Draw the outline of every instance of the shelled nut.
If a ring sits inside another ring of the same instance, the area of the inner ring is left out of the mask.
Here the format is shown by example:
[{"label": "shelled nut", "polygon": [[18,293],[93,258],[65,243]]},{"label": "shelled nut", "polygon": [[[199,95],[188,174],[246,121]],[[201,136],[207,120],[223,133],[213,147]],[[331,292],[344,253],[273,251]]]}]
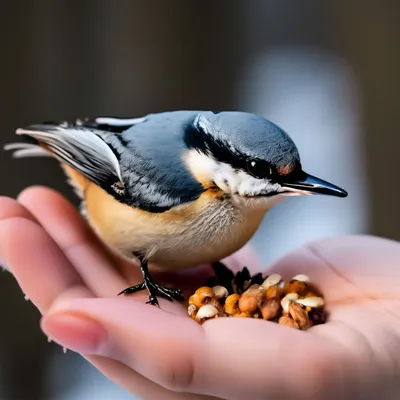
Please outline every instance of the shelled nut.
[{"label": "shelled nut", "polygon": [[273,298],[271,299],[266,299],[262,306],[261,305],[261,310],[262,318],[265,320],[271,320],[276,318],[279,314],[281,310],[281,305],[278,299]]},{"label": "shelled nut", "polygon": [[227,297],[229,293],[228,291],[225,287],[221,286],[217,285],[219,286],[215,286],[212,288],[214,297],[218,300],[223,298]]},{"label": "shelled nut", "polygon": [[292,302],[289,306],[289,313],[292,318],[298,325],[302,330],[306,330],[310,328],[312,324],[311,323],[306,312],[300,304]]},{"label": "shelled nut", "polygon": [[239,308],[241,312],[252,314],[256,312],[262,304],[265,298],[265,290],[257,284],[254,284],[247,289],[242,295],[239,300]]},{"label": "shelled nut", "polygon": [[299,296],[297,293],[288,293],[281,301],[281,305],[283,310],[285,313],[289,313],[289,305],[293,302],[297,300],[298,300]]},{"label": "shelled nut", "polygon": [[284,292],[287,293],[296,293],[300,295],[305,293],[306,289],[306,285],[304,282],[292,279],[285,284],[284,288]]},{"label": "shelled nut", "polygon": [[203,322],[209,319],[216,317],[218,314],[218,309],[214,306],[210,304],[206,304],[199,308],[195,317],[197,321],[202,323]]},{"label": "shelled nut", "polygon": [[227,314],[232,316],[237,314],[240,312],[239,307],[239,298],[240,298],[239,294],[237,294],[236,293],[228,296],[225,301],[225,308],[224,306],[225,311]]},{"label": "shelled nut", "polygon": [[280,316],[278,323],[281,325],[287,326],[295,329],[299,329],[299,326],[296,321],[295,321],[291,318],[288,316],[282,316],[281,318]]},{"label": "shelled nut", "polygon": [[281,275],[275,273],[270,275],[264,281],[261,286],[266,290],[270,287],[276,285],[277,285],[281,282],[282,278]]},{"label": "shelled nut", "polygon": [[[306,330],[315,325],[325,323],[326,317],[323,307],[325,303],[324,299],[312,285],[309,277],[303,274],[299,274],[285,282],[280,274],[271,274],[264,279],[260,273],[250,277],[248,270],[244,268],[242,272],[237,275],[227,287],[218,284],[218,280],[213,281],[212,287],[205,286],[201,287],[189,298],[188,313],[190,317],[201,324],[208,320],[221,317],[228,317],[262,319],[295,329]],[[226,275],[223,280],[227,284],[231,279],[232,273]]]},{"label": "shelled nut", "polygon": [[274,286],[270,286],[266,291],[266,298],[269,299],[280,299],[283,292],[281,288],[277,285],[272,285]]},{"label": "shelled nut", "polygon": [[190,317],[192,317],[193,320],[194,318],[195,320],[196,316],[198,309],[194,304],[190,304],[188,307],[188,313]]}]

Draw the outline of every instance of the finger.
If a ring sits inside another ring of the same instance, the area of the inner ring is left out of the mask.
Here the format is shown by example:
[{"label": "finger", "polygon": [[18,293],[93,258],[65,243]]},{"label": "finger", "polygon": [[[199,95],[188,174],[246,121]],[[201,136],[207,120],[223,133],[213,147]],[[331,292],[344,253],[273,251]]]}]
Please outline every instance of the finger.
[{"label": "finger", "polygon": [[9,197],[0,196],[0,220],[4,220],[14,218],[24,218],[33,222],[37,222],[34,216],[24,207],[15,200]]},{"label": "finger", "polygon": [[333,302],[341,301],[345,298],[354,298],[357,294],[354,293],[355,287],[342,277],[335,273],[330,264],[326,263],[308,246],[304,246],[286,255],[268,267],[269,270],[279,273],[286,282],[296,275],[301,274],[305,274],[310,278],[311,282],[324,297],[326,301],[327,310]]},{"label": "finger", "polygon": [[[14,218],[24,218],[33,222],[37,222],[33,215],[24,207],[20,205],[17,201],[9,197],[4,196],[0,196],[0,221],[3,221]],[[10,271],[9,265],[8,267],[0,252],[0,265],[4,268]]]},{"label": "finger", "polygon": [[49,189],[36,187],[25,190],[19,197],[19,201],[31,211],[64,252],[68,259],[72,263],[87,286],[98,296],[114,296],[127,287],[125,280],[117,273],[115,259],[103,246],[75,208],[59,194]]},{"label": "finger", "polygon": [[[344,367],[341,361],[345,360],[350,365],[342,347],[324,338],[259,320],[222,318],[208,322],[201,327],[187,317],[173,316],[157,308],[146,306],[137,302],[129,302],[122,299],[79,299],[56,307],[42,321],[43,330],[62,345],[88,355],[97,355],[109,357],[124,363],[148,379],[172,391],[197,393],[232,399],[242,399],[249,395],[252,399],[277,398],[294,398],[299,392],[311,397],[312,393],[308,393],[304,382],[314,390],[340,377]],[[66,327],[58,322],[66,315],[85,320],[95,321],[107,333],[101,341],[85,347],[65,336]],[[291,386],[285,388],[285,383],[290,372]]]},{"label": "finger", "polygon": [[137,396],[141,399],[146,400],[162,399],[163,400],[218,400],[218,398],[210,396],[205,396],[187,393],[179,393],[168,390],[144,377],[135,371],[120,362],[108,358],[97,356],[86,357],[96,368],[112,381],[129,392]]},{"label": "finger", "polygon": [[[109,358],[94,356],[85,357],[102,372],[107,377],[130,392],[135,394],[144,399],[153,399],[155,398],[177,400],[217,400],[217,398],[206,396],[199,396],[188,393],[174,393],[160,386],[139,374],[127,366]],[[55,329],[49,331],[44,328],[44,331],[51,340],[60,344],[66,342],[75,344],[67,347],[71,350],[86,348],[84,349],[93,348],[99,344],[108,334],[103,327],[90,318],[82,319],[76,318],[76,315],[67,315],[63,314],[58,320]],[[92,294],[86,288],[72,287],[60,293],[54,300],[52,308],[67,305],[71,300],[92,298]],[[59,339],[60,336],[67,339]],[[46,324],[42,322],[42,327]],[[150,309],[155,307],[148,306]]]},{"label": "finger", "polygon": [[42,313],[47,310],[59,293],[70,287],[83,285],[80,278],[57,245],[24,207],[15,201],[8,199],[0,199],[0,256],[10,268],[22,289]]},{"label": "finger", "polygon": [[327,308],[332,303],[345,301],[356,298],[398,297],[398,283],[400,279],[400,270],[397,263],[400,258],[400,243],[384,239],[366,236],[350,236],[348,237],[331,238],[313,242],[288,254],[270,266],[269,269],[278,272],[288,279],[300,273],[308,275],[313,283],[320,289],[326,300]]},{"label": "finger", "polygon": [[387,239],[370,236],[348,236],[350,237],[335,238],[324,240],[314,243],[309,246],[310,250],[324,263],[338,275],[362,292],[364,296],[373,299],[377,297],[384,297],[388,298],[392,297],[399,298],[399,294],[400,270],[399,266],[400,252],[400,243],[396,241]]}]

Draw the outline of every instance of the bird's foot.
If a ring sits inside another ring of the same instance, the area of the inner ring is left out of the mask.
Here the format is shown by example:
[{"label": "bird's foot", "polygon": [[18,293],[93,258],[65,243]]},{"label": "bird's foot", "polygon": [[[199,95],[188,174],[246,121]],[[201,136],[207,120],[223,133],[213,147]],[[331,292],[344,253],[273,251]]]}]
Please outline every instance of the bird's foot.
[{"label": "bird's foot", "polygon": [[137,285],[128,288],[119,293],[119,295],[124,294],[130,294],[138,292],[147,289],[149,296],[149,300],[145,303],[158,306],[157,296],[166,298],[171,301],[175,300],[180,301],[184,301],[184,298],[180,289],[169,288],[156,283],[150,278],[146,277],[143,282]]}]

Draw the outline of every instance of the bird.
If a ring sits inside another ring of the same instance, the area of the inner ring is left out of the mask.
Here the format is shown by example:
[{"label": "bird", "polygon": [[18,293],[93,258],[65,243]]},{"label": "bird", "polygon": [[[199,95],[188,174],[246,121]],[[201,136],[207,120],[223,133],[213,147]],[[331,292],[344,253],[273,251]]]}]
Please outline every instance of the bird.
[{"label": "bird", "polygon": [[128,260],[135,261],[140,267],[143,279],[142,283],[127,288],[118,294],[129,294],[147,290],[149,304],[159,306],[158,298],[163,297],[171,301],[184,301],[182,289],[163,286],[155,281],[149,263],[169,272],[216,262],[234,253],[246,244],[258,229],[265,215],[271,207],[290,196],[321,195],[344,197],[348,195],[344,189],[307,173],[303,169],[298,149],[288,133],[264,116],[242,111],[174,110],[148,114],[141,117],[126,118],[118,117],[99,117],[81,118],[71,122],[44,122],[17,129],[15,133],[26,140],[5,145],[5,150],[13,152],[14,157],[49,156],[58,160],[69,182],[81,199],[81,211],[96,234],[106,246]]}]

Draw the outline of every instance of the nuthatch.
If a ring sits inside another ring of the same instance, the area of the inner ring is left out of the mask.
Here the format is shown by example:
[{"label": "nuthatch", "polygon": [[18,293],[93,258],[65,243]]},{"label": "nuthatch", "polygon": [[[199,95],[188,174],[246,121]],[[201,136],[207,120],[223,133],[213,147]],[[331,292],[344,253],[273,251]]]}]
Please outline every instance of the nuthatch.
[{"label": "nuthatch", "polygon": [[154,281],[148,269],[148,261],[168,270],[175,270],[217,261],[237,251],[253,236],[269,208],[287,196],[318,194],[346,197],[347,193],[343,189],[303,172],[297,147],[285,132],[273,123],[257,115],[241,112],[174,111],[152,114],[140,118],[124,119],[101,117],[92,119],[78,120],[74,123],[46,123],[29,126],[15,132],[34,139],[34,144],[16,143],[7,145],[6,149],[15,151],[15,157],[50,155],[59,160],[71,182],[82,198],[82,209],[89,223],[106,245],[123,256],[140,262],[144,282],[120,292],[126,294],[148,289],[150,304],[158,305],[157,296],[179,300],[183,299],[181,290],[161,286]]}]

